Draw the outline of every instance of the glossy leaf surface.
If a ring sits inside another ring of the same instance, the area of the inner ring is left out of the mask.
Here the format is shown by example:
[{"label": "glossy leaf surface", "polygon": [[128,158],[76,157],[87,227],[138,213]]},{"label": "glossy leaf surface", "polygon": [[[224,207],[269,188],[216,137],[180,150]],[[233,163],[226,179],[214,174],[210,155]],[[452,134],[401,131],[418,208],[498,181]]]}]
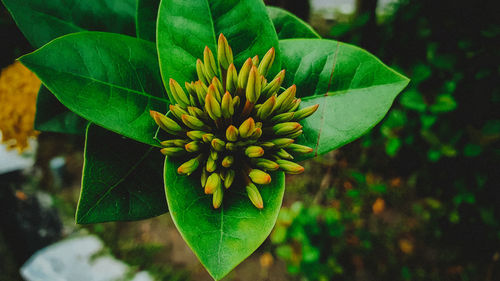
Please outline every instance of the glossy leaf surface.
[{"label": "glossy leaf surface", "polygon": [[126,34],[135,36],[135,26],[136,0],[87,0],[83,1],[75,0],[56,1],[36,0],[1,0],[12,15],[18,26],[30,43],[37,48],[56,38],[67,34],[86,30],[105,31]]},{"label": "glossy leaf surface", "polygon": [[264,203],[264,209],[260,210],[254,207],[248,198],[244,186],[240,183],[235,183],[230,189],[225,191],[223,205],[218,209],[212,209],[212,196],[204,194],[199,182],[199,174],[194,174],[189,177],[184,177],[177,174],[178,163],[167,159],[165,163],[165,183],[166,193],[169,209],[174,222],[184,239],[214,279],[220,280],[242,261],[258,248],[270,233],[274,225],[281,206],[284,190],[284,174],[280,172],[273,172],[271,184],[259,187]]},{"label": "glossy leaf surface", "polygon": [[160,0],[137,0],[137,6],[136,27],[137,37],[148,41],[155,42],[156,38],[156,22]]},{"label": "glossy leaf surface", "polygon": [[321,36],[308,24],[293,14],[283,9],[269,6],[265,8],[267,8],[268,14],[272,21],[279,39],[302,38],[321,38]]},{"label": "glossy leaf surface", "polygon": [[212,1],[204,0],[162,0],[160,4],[157,29],[157,44],[163,80],[168,84],[169,78],[173,78],[183,86],[185,82],[196,81],[196,60],[203,57],[203,51],[206,45],[216,54],[218,37],[221,32],[226,36],[234,54],[235,64],[238,69],[247,58],[257,55],[261,58],[272,47],[276,47],[276,58],[270,76],[280,70],[278,39],[263,2],[259,0],[250,0],[232,1],[216,0]]},{"label": "glossy leaf surface", "polygon": [[34,129],[41,131],[75,134],[84,134],[87,125],[87,121],[69,110],[57,100],[57,99],[47,88],[42,85],[37,96],[37,108],[35,116]]},{"label": "glossy leaf surface", "polygon": [[[26,0],[21,1],[15,0],[1,0],[10,12],[17,24],[28,40],[34,47],[38,48],[56,38],[67,34],[87,30],[106,31],[133,35],[134,27],[135,0],[109,0],[105,1],[95,0],[82,1],[72,0],[65,0],[63,4],[56,1]],[[37,109],[35,119],[35,128],[39,130],[63,133],[84,134],[86,121],[63,106],[43,85],[37,98]]]},{"label": "glossy leaf surface", "polygon": [[162,174],[164,157],[154,148],[123,137],[90,123],[87,132],[81,194],[76,215],[76,222],[82,224],[112,221],[124,221],[144,219],[160,215],[168,211],[163,189]]},{"label": "glossy leaf surface", "polygon": [[287,70],[284,85],[297,84],[297,96],[302,98],[301,107],[320,104],[317,112],[310,117],[302,121],[304,133],[297,142],[314,148],[314,152],[301,159],[306,159],[318,154],[322,154],[346,144],[360,137],[377,124],[386,114],[396,97],[408,84],[409,80],[385,65],[378,59],[364,50],[351,45],[330,40],[312,39],[291,39],[280,41],[282,53],[282,66]]},{"label": "glossy leaf surface", "polygon": [[36,51],[20,58],[21,62],[38,75],[47,88],[68,108],[86,119],[110,130],[150,145],[159,145],[153,139],[157,126],[149,115],[149,109],[167,112],[167,99],[164,92],[159,72],[154,44],[150,42],[123,35],[97,32],[82,32],[64,36],[55,40]]}]

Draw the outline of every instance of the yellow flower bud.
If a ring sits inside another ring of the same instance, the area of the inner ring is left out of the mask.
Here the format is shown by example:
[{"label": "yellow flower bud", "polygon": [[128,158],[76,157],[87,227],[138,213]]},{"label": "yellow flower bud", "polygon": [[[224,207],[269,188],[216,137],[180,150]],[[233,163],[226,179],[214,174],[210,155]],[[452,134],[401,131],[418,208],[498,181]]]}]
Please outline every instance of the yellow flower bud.
[{"label": "yellow flower bud", "polygon": [[258,190],[256,186],[252,183],[251,183],[246,186],[247,195],[254,206],[260,209],[263,209],[264,207],[263,201],[259,191]]}]

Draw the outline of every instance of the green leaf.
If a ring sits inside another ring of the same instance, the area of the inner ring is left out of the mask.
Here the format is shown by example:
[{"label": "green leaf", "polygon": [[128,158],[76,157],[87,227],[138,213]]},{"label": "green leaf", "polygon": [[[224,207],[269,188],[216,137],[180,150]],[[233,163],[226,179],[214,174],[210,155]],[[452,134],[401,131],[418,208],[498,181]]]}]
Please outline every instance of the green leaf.
[{"label": "green leaf", "polygon": [[112,131],[147,144],[158,146],[157,142],[153,139],[157,126],[149,115],[149,110],[166,112],[168,100],[164,91],[159,72],[154,44],[150,42],[128,36],[110,33],[94,32],[81,32],[60,37],[36,51],[20,58],[21,62],[38,75],[47,88],[69,109],[86,119]]},{"label": "green leaf", "polygon": [[155,42],[156,38],[156,22],[160,0],[137,0],[137,4],[136,27],[137,37],[148,41]]},{"label": "green leaf", "polygon": [[189,177],[177,175],[177,169],[180,164],[167,158],[165,164],[165,184],[167,200],[170,212],[174,222],[184,239],[214,279],[219,280],[226,275],[236,266],[258,248],[270,233],[276,221],[282,202],[284,190],[284,174],[280,172],[273,172],[271,184],[259,187],[264,203],[264,208],[260,210],[254,207],[246,195],[244,186],[235,183],[229,190],[225,190],[223,205],[218,209],[212,209],[212,195],[205,195],[199,181],[199,173]]},{"label": "green leaf", "polygon": [[427,105],[422,95],[417,89],[413,88],[404,92],[401,96],[400,102],[402,106],[409,109],[417,111],[422,113],[426,111],[427,107]]},{"label": "green leaf", "polygon": [[76,215],[76,222],[80,224],[94,223],[110,221],[127,221],[144,219],[160,215],[168,211],[162,185],[162,173],[164,157],[160,152],[151,147],[120,136],[90,123],[87,129],[85,154],[81,193]]},{"label": "green leaf", "polygon": [[272,21],[279,39],[300,38],[322,38],[312,27],[302,20],[293,14],[281,8],[267,6],[267,10],[268,14]]},{"label": "green leaf", "polygon": [[364,134],[378,123],[388,111],[399,92],[407,86],[409,80],[388,67],[375,57],[362,49],[351,45],[331,40],[311,39],[291,39],[279,41],[282,53],[282,67],[286,69],[285,86],[297,84],[297,96],[302,98],[301,108],[316,104],[320,105],[316,113],[302,121],[304,133],[297,142],[314,148],[313,152],[300,159],[306,159],[335,149],[356,139]]},{"label": "green leaf", "polygon": [[196,80],[196,60],[203,57],[203,49],[208,46],[216,57],[217,39],[220,33],[224,34],[233,50],[235,66],[239,68],[247,58],[257,55],[261,58],[273,46],[276,50],[276,58],[270,73],[270,77],[280,70],[278,38],[266,11],[263,1],[257,0],[226,1],[220,0],[209,1],[205,0],[192,0],[184,1],[162,0],[159,9],[157,29],[157,44],[161,71],[164,82],[167,86],[169,78],[173,78],[182,85],[187,82]]},{"label": "green leaf", "polygon": [[84,134],[87,125],[87,121],[69,110],[57,100],[57,99],[47,88],[42,85],[38,93],[34,126],[35,130],[61,133],[78,134]]},{"label": "green leaf", "polygon": [[[83,1],[65,0],[63,5],[55,1],[25,0],[21,1],[13,0],[2,0],[14,18],[18,26],[33,46],[38,48],[58,37],[71,33],[87,30],[105,31],[129,34],[134,34],[135,0],[109,0],[105,1],[93,0]],[[47,89],[42,86],[37,98],[37,109],[35,119],[35,129],[43,131],[77,134],[84,134],[86,121],[63,106]]]},{"label": "green leaf", "polygon": [[441,94],[437,96],[435,101],[434,104],[429,107],[430,112],[433,113],[437,114],[442,113],[446,113],[455,110],[457,106],[457,104],[454,98],[451,94]]},{"label": "green leaf", "polygon": [[38,48],[56,38],[67,34],[86,30],[105,31],[131,35],[135,35],[135,22],[136,0],[87,0],[83,1],[75,0],[56,1],[36,0],[2,0],[2,1],[13,17],[16,23],[27,39],[34,47]]}]

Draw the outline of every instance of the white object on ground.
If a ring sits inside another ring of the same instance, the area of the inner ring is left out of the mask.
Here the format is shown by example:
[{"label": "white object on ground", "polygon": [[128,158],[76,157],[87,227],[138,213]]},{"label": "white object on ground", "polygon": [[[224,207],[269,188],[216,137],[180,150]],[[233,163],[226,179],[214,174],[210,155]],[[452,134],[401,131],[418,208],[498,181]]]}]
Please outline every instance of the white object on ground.
[{"label": "white object on ground", "polygon": [[142,271],[134,275],[130,275],[131,267],[108,254],[101,254],[104,248],[104,244],[100,239],[93,235],[86,235],[73,238],[69,238],[51,245],[36,252],[20,269],[21,276],[28,281],[108,281],[121,280],[144,281],[154,281],[148,272]]}]

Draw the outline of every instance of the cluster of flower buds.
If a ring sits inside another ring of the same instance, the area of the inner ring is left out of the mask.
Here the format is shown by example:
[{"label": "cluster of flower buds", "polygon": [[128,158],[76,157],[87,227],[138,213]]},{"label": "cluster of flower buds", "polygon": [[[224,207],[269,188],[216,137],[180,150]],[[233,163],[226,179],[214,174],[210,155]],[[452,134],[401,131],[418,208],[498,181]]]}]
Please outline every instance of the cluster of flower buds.
[{"label": "cluster of flower buds", "polygon": [[213,194],[213,207],[217,209],[221,206],[225,189],[230,188],[236,180],[242,182],[251,201],[257,208],[263,209],[263,200],[256,185],[265,185],[271,182],[270,171],[280,170],[290,174],[300,174],[305,168],[292,161],[295,155],[313,152],[311,148],[294,143],[294,139],[302,134],[302,127],[298,122],[314,113],[319,105],[307,107],[297,110],[301,101],[296,95],[296,85],[282,91],[281,87],[285,74],[284,70],[278,73],[270,83],[265,79],[275,59],[275,51],[272,47],[259,62],[258,56],[247,59],[238,73],[233,63],[232,51],[225,37],[221,34],[218,39],[217,61],[209,48],[205,47],[202,62],[199,58],[195,64],[199,81],[185,83],[185,90],[172,78],[169,82],[170,91],[176,103],[171,105],[169,117],[155,111],[150,112],[155,121],[163,130],[172,135],[171,139],[161,142],[161,151],[165,156],[191,159],[178,167],[177,172],[182,175],[190,175],[197,170],[201,170],[200,182],[206,194]]}]

